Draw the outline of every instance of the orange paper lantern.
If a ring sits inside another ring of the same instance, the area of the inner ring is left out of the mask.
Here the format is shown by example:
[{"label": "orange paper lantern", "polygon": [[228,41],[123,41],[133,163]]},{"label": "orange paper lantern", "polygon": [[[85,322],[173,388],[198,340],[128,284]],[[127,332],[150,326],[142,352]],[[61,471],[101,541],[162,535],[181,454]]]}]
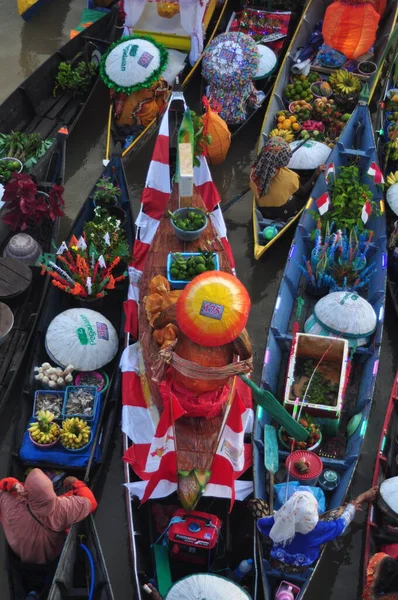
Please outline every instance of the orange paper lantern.
[{"label": "orange paper lantern", "polygon": [[204,125],[204,133],[211,135],[211,143],[206,148],[206,156],[210,164],[214,166],[223,163],[226,157],[231,143],[231,134],[226,123],[219,115],[216,111],[211,108],[206,97],[204,100],[206,111],[202,118]]},{"label": "orange paper lantern", "polygon": [[183,333],[191,340],[197,344],[209,347],[219,346],[231,342],[239,336],[246,325],[251,305],[249,294],[241,282],[233,275],[220,271],[204,272],[194,278],[185,288],[178,301],[176,308],[178,325]]},{"label": "orange paper lantern", "polygon": [[331,4],[327,9],[325,15],[322,32],[325,44],[342,53],[349,59],[354,59],[360,56],[369,50],[375,41],[380,16],[373,6],[373,3],[367,2],[352,2],[341,0]]}]

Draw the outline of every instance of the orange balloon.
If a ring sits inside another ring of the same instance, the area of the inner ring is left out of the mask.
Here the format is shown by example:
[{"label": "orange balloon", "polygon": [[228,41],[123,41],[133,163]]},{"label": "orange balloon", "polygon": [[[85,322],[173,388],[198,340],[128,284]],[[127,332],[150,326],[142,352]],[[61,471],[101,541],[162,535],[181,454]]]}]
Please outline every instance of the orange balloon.
[{"label": "orange balloon", "polygon": [[353,5],[347,4],[338,1],[333,3],[327,8],[324,19],[322,32],[325,44],[342,53],[349,59],[354,59],[368,51],[375,41],[380,16],[371,3]]}]

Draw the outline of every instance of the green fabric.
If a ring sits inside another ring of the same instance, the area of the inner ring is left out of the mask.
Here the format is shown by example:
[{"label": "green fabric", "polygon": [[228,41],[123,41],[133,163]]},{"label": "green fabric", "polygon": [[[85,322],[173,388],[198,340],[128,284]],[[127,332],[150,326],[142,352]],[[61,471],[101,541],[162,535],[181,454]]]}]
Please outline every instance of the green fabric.
[{"label": "green fabric", "polygon": [[80,32],[85,30],[84,24],[93,23],[104,17],[105,13],[103,11],[99,11],[85,8],[83,11],[81,18],[80,23],[74,30]]},{"label": "green fabric", "polygon": [[159,594],[164,598],[172,586],[172,582],[169,559],[167,546],[159,544],[154,544],[153,547],[155,561],[156,571],[156,579],[158,584]]}]

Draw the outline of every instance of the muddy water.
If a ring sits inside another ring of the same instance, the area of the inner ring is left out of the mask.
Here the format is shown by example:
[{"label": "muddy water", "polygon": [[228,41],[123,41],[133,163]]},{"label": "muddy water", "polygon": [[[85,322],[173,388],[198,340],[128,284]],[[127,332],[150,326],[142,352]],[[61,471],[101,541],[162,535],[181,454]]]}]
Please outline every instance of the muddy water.
[{"label": "muddy water", "polygon": [[[50,0],[47,7],[40,16],[26,25],[15,11],[16,0],[0,0],[0,102],[27,76],[66,40],[70,29],[77,24],[84,5],[84,0]],[[227,212],[227,225],[236,260],[238,275],[250,291],[253,307],[249,323],[249,330],[254,346],[257,381],[261,372],[264,345],[275,299],[291,239],[286,237],[258,263],[252,256],[251,198],[248,194]],[[129,572],[128,542],[126,531],[120,434],[115,439],[105,472],[101,493],[101,501],[96,520],[114,589],[116,600],[125,600],[133,598]],[[107,111],[107,93],[100,93],[93,100],[83,122],[77,126],[68,142],[65,197],[67,205],[67,216],[63,223],[63,231],[67,232],[69,225],[91,188],[101,170],[101,161],[104,156],[105,138],[104,128]],[[361,567],[364,515],[360,515],[346,536],[329,546],[323,566],[315,580],[310,600],[360,599]],[[374,461],[374,455],[396,366],[397,331],[395,315],[388,301],[383,347],[374,404],[358,471],[353,483],[352,495],[362,492],[370,483]],[[247,187],[248,171],[255,154],[255,145],[261,119],[252,119],[249,129],[242,132],[231,149],[226,163],[214,169],[213,175],[225,203]],[[131,197],[136,215],[152,147],[150,142],[140,155],[126,166]],[[12,406],[9,413],[0,423],[0,477],[6,475],[10,436],[9,420],[12,416]],[[1,599],[6,598],[4,569],[0,569]],[[1,543],[0,560],[3,566],[3,547]]]}]

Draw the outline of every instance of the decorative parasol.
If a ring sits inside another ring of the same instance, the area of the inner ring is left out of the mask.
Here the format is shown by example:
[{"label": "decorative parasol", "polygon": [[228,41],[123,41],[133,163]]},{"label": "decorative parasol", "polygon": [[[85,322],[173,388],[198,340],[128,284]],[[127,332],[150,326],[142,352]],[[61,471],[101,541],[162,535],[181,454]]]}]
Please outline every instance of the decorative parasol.
[{"label": "decorative parasol", "polygon": [[114,357],[118,350],[119,342],[117,333],[110,321],[101,314],[90,309],[76,308],[65,311],[54,318],[50,324],[46,334],[45,345],[47,353],[51,360],[64,368],[69,364],[73,364],[77,371],[91,371],[99,369],[109,363]]},{"label": "decorative parasol", "polygon": [[194,278],[185,288],[178,301],[176,307],[178,324],[183,333],[192,341],[200,345],[211,347],[226,344],[234,340],[239,336],[246,325],[248,318],[251,304],[249,294],[241,282],[231,274],[219,271],[203,273]]},{"label": "decorative parasol", "polygon": [[154,39],[148,36],[132,36],[125,37],[113,44],[101,60],[100,69],[101,77],[107,86],[113,90],[130,94],[141,89],[149,87],[155,83],[166,68],[168,60],[168,53],[165,47]]},{"label": "decorative parasol", "polygon": [[[289,169],[300,170],[310,170],[315,169],[320,165],[324,164],[330,154],[331,150],[328,146],[319,142],[312,140],[307,140],[304,145],[301,141],[292,142],[290,145],[293,154],[288,165]],[[295,151],[295,150],[301,143],[303,145]]]},{"label": "decorative parasol", "polygon": [[202,73],[204,78],[212,84],[225,88],[229,88],[233,87],[238,88],[250,82],[256,75],[258,70],[260,59],[259,51],[256,44],[251,37],[245,34],[237,32],[220,34],[213,40],[205,51],[202,64]]},{"label": "decorative parasol", "polygon": [[275,53],[268,47],[262,44],[258,44],[257,47],[259,54],[259,64],[255,76],[252,78],[256,80],[264,78],[268,76],[272,73],[275,68],[277,64],[277,57]]},{"label": "decorative parasol", "polygon": [[174,584],[166,596],[166,600],[191,600],[195,599],[206,600],[225,600],[226,597],[229,600],[245,600],[250,599],[249,594],[237,584],[228,579],[217,575],[206,573],[191,575],[184,578]]},{"label": "decorative parasol", "polygon": [[304,327],[306,333],[317,335],[332,336],[340,335],[348,341],[350,347],[366,345],[369,341],[370,337],[376,329],[377,319],[375,312],[371,304],[357,294],[343,291],[330,293],[315,304],[313,313],[307,320]]}]

